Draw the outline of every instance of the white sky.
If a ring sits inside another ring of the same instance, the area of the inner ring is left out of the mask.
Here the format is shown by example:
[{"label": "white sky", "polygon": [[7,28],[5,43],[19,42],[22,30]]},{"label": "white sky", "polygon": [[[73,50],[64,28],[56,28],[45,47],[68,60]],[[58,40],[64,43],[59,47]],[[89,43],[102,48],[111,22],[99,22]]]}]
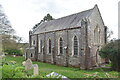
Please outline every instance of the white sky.
[{"label": "white sky", "polygon": [[103,19],[106,26],[108,26],[109,29],[113,31],[114,35],[113,33],[112,38],[118,38],[118,1],[120,0],[0,0],[0,3],[4,9],[4,11],[8,17],[11,23],[13,28],[14,28],[17,33],[17,35],[24,38],[25,40],[25,42],[29,40],[29,32],[36,23],[40,22],[41,19],[48,13],[50,13],[55,19],[58,18],[72,14],[83,11],[89,9],[93,8],[95,4],[97,4],[99,8]]}]

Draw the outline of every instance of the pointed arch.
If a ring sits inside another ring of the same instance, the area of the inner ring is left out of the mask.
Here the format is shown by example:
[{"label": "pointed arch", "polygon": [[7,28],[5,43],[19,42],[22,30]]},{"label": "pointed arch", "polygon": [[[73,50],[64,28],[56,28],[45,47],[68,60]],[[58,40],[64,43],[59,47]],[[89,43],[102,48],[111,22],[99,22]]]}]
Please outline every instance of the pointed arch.
[{"label": "pointed arch", "polygon": [[48,42],[49,46],[48,44],[49,48],[48,46],[49,51],[48,49],[49,53],[50,55],[52,51],[51,48],[52,50],[51,45],[52,47],[51,43],[51,39],[50,38]]},{"label": "pointed arch", "polygon": [[33,56],[32,52],[30,55],[31,59]]},{"label": "pointed arch", "polygon": [[41,41],[39,37],[38,46],[38,52],[39,54],[41,50],[40,45],[41,47],[41,42],[39,41]]},{"label": "pointed arch", "polygon": [[100,30],[98,26],[99,25],[97,25],[94,30],[94,42],[96,43],[100,43]]},{"label": "pointed arch", "polygon": [[36,41],[34,39],[32,42],[33,47],[36,43]]},{"label": "pointed arch", "polygon": [[73,46],[74,44],[73,49],[74,55],[78,55],[78,41],[77,36],[74,36],[74,42]]},{"label": "pointed arch", "polygon": [[63,54],[63,40],[60,36],[59,41],[59,47],[58,45],[59,49],[57,50],[59,50],[58,54]]},{"label": "pointed arch", "polygon": [[42,40],[40,40],[40,53],[42,53],[42,44],[43,46]]}]

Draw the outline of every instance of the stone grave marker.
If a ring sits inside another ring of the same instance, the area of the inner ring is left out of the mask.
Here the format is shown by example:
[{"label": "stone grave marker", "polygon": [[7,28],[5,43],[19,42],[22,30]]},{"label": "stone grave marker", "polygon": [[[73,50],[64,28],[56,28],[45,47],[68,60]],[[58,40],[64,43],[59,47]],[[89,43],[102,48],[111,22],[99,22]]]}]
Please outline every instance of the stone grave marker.
[{"label": "stone grave marker", "polygon": [[23,65],[24,67],[25,65],[25,70],[29,70],[32,69],[32,63],[31,59],[28,58],[27,60],[22,63]]},{"label": "stone grave marker", "polygon": [[33,75],[38,75],[39,73],[39,69],[37,64],[32,64],[32,63],[31,59],[27,59],[27,60],[22,62],[23,66],[25,66],[25,70],[28,70],[33,69]]},{"label": "stone grave marker", "polygon": [[39,73],[38,65],[37,64],[33,64],[33,73],[34,75],[38,75]]}]

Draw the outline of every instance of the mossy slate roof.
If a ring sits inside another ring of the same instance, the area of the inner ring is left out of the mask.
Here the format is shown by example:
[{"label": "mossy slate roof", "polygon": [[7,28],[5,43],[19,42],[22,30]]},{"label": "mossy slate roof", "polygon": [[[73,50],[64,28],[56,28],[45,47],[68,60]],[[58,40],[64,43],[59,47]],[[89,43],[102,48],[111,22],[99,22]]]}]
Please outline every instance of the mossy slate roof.
[{"label": "mossy slate roof", "polygon": [[60,18],[56,19],[46,22],[43,23],[39,25],[38,26],[33,32],[33,34],[38,34],[47,32],[59,30],[71,28],[79,27],[81,23],[81,20],[84,18],[90,17],[88,16],[92,13],[93,9],[94,8],[87,10],[77,13],[70,15]]}]

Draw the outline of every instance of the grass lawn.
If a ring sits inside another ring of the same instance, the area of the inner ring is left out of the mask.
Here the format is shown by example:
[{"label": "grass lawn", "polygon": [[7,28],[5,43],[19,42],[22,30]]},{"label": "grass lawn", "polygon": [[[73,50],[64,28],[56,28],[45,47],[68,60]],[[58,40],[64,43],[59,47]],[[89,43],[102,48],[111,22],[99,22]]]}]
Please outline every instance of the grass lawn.
[{"label": "grass lawn", "polygon": [[[38,62],[33,62],[33,64],[38,64],[39,68],[39,74],[42,76],[44,76],[52,72],[56,72],[69,78],[117,78],[118,76],[118,72],[114,71],[110,71],[106,69],[100,68],[93,70],[81,70],[78,68],[74,68],[66,67],[58,66],[46,63]],[[22,62],[24,61],[24,57],[19,56],[15,57],[10,56],[6,56],[6,61],[16,61],[16,65],[18,66],[22,66]]]}]

